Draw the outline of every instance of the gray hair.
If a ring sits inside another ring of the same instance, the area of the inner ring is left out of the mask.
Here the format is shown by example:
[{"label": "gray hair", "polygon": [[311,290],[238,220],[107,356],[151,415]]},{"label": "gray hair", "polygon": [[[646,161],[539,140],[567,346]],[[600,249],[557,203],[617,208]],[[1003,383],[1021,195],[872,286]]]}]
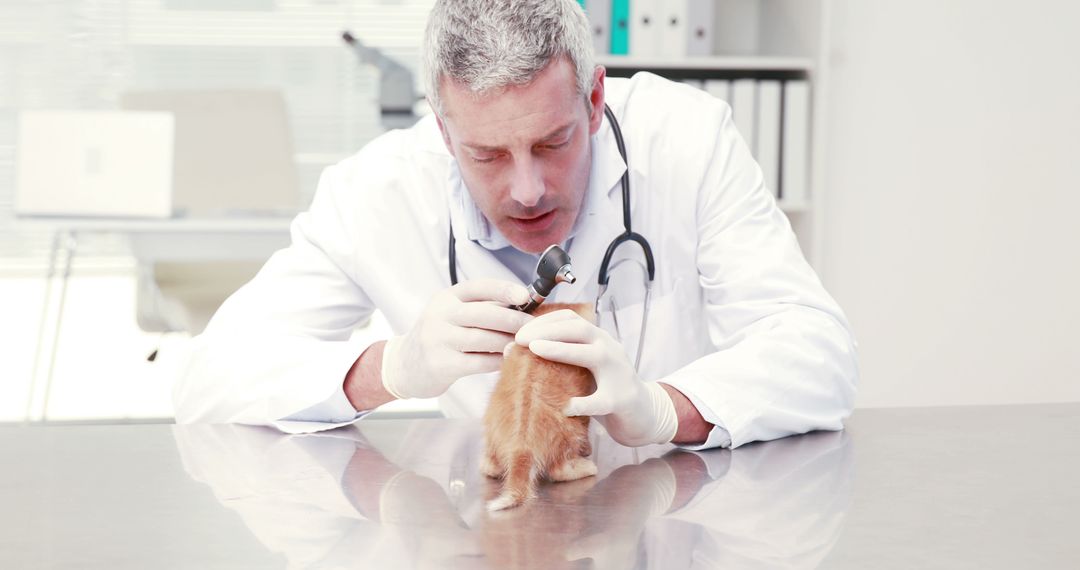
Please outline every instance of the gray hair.
[{"label": "gray hair", "polygon": [[574,0],[437,0],[429,17],[424,42],[424,60],[427,76],[427,96],[434,110],[441,115],[442,107],[439,91],[441,81],[446,78],[463,85],[476,94],[482,94],[492,89],[527,84],[552,61],[564,56],[574,65],[578,92],[587,98],[593,87],[594,58],[590,26],[580,5]]}]

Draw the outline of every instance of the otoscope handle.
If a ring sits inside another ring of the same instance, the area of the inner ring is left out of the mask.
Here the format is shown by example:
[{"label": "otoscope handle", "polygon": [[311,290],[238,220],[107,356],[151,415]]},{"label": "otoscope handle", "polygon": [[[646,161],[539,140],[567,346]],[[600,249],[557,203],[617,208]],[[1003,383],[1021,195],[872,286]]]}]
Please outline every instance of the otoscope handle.
[{"label": "otoscope handle", "polygon": [[529,294],[530,300],[524,304],[520,305],[514,305],[511,307],[524,312],[529,313],[542,303],[550,293],[556,282],[549,282],[540,277],[526,288]]},{"label": "otoscope handle", "polygon": [[539,259],[536,270],[537,278],[528,288],[530,299],[527,303],[520,305],[511,305],[512,308],[525,312],[531,312],[544,301],[558,283],[564,282],[574,283],[576,279],[572,272],[569,255],[555,244],[547,248]]},{"label": "otoscope handle", "polygon": [[541,297],[537,298],[534,297],[529,299],[531,301],[521,305],[512,305],[511,308],[527,313],[531,313],[535,309],[542,303],[545,298]]}]

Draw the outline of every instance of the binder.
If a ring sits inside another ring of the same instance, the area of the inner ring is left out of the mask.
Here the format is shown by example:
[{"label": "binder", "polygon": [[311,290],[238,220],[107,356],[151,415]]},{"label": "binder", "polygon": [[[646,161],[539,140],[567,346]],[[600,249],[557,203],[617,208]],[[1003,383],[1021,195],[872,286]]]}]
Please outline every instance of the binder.
[{"label": "binder", "polygon": [[755,132],[754,125],[756,117],[756,82],[752,79],[740,79],[732,81],[730,103],[732,107],[735,124],[738,131],[742,136],[750,150],[755,149]]},{"label": "binder", "polygon": [[686,56],[708,56],[714,54],[713,49],[715,29],[715,0],[680,0],[686,4],[685,10],[687,23],[686,32],[687,36],[686,49]]},{"label": "binder", "polygon": [[578,0],[583,3],[590,25],[593,40],[594,54],[599,55],[608,54],[611,48],[612,0]]},{"label": "binder", "polygon": [[710,79],[704,81],[704,90],[708,93],[719,99],[729,103],[729,106],[731,101],[730,92],[731,81],[725,80]]},{"label": "binder", "polygon": [[658,42],[656,55],[669,59],[678,59],[686,57],[689,45],[688,6],[688,0],[668,0],[670,1],[656,3],[657,9]]},{"label": "binder", "polygon": [[661,34],[662,30],[658,18],[661,11],[662,0],[630,0],[630,27],[629,31],[630,55],[634,57],[647,58],[653,58],[659,55]]},{"label": "binder", "polygon": [[810,147],[810,86],[806,80],[792,80],[784,83],[783,104],[783,128],[781,178],[781,195],[785,203],[800,205],[808,200]]},{"label": "binder", "polygon": [[801,4],[805,6],[808,2],[769,2],[757,0],[715,0],[713,4],[714,14],[714,49],[716,54],[753,56],[762,54],[762,49],[769,45],[771,38],[762,33],[765,29],[775,29],[781,36],[786,35],[779,30],[788,30],[787,26],[797,23],[781,16],[788,13],[774,4]]},{"label": "binder", "polygon": [[630,23],[630,0],[611,0],[611,24],[609,28],[611,37],[610,54],[615,55],[627,55],[629,51]]},{"label": "binder", "polygon": [[780,176],[781,114],[782,85],[779,80],[760,80],[758,84],[756,115],[757,115],[756,125],[754,155],[763,171],[765,185],[778,199],[781,195]]}]

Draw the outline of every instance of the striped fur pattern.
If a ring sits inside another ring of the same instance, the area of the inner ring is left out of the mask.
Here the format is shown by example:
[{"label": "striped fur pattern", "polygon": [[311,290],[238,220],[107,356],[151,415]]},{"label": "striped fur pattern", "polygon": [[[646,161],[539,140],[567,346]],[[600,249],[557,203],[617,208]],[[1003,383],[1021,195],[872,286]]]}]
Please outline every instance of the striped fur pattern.
[{"label": "striped fur pattern", "polygon": [[[571,481],[596,474],[596,466],[586,457],[592,453],[588,437],[589,417],[566,417],[562,412],[571,397],[588,395],[595,391],[595,382],[590,372],[583,368],[541,359],[524,347],[514,345],[504,361],[501,373],[485,416],[486,449],[482,467],[485,475],[503,480],[501,495],[487,503],[488,511],[495,511],[519,506],[535,496],[538,480],[545,478],[554,481]],[[591,304],[543,304],[534,311],[535,316],[562,309],[573,310],[591,321],[595,320]]]}]

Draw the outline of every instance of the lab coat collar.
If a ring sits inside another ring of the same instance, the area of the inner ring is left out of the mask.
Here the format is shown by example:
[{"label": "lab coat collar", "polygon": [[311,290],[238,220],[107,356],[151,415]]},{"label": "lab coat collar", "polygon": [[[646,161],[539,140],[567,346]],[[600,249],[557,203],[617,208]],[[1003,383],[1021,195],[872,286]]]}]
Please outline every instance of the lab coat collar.
[{"label": "lab coat collar", "polygon": [[590,192],[597,189],[604,195],[609,196],[615,191],[620,189],[620,180],[622,176],[628,169],[628,164],[623,159],[619,152],[613,129],[605,114],[605,116],[596,134],[592,136],[593,161],[590,176]]},{"label": "lab coat collar", "polygon": [[593,159],[590,174],[590,185],[579,221],[581,230],[571,243],[568,252],[578,281],[573,285],[563,284],[556,288],[551,300],[558,302],[593,302],[597,295],[599,267],[608,246],[612,240],[624,231],[622,216],[621,178],[628,168],[618,151],[613,132],[605,116],[600,128],[592,138]]},{"label": "lab coat collar", "polygon": [[448,175],[450,222],[456,241],[457,272],[459,281],[482,278],[491,278],[514,282],[520,281],[515,274],[496,259],[493,251],[484,247],[473,238],[476,227],[479,223],[476,217],[483,217],[471,199],[460,173],[456,160],[451,159]]},{"label": "lab coat collar", "polygon": [[456,160],[451,167],[455,172],[451,173],[453,183],[462,189],[456,194],[460,199],[466,225],[468,239],[477,242],[486,249],[494,251],[510,246],[508,239],[489,221],[472,198],[470,193],[465,186],[461,178]]}]

